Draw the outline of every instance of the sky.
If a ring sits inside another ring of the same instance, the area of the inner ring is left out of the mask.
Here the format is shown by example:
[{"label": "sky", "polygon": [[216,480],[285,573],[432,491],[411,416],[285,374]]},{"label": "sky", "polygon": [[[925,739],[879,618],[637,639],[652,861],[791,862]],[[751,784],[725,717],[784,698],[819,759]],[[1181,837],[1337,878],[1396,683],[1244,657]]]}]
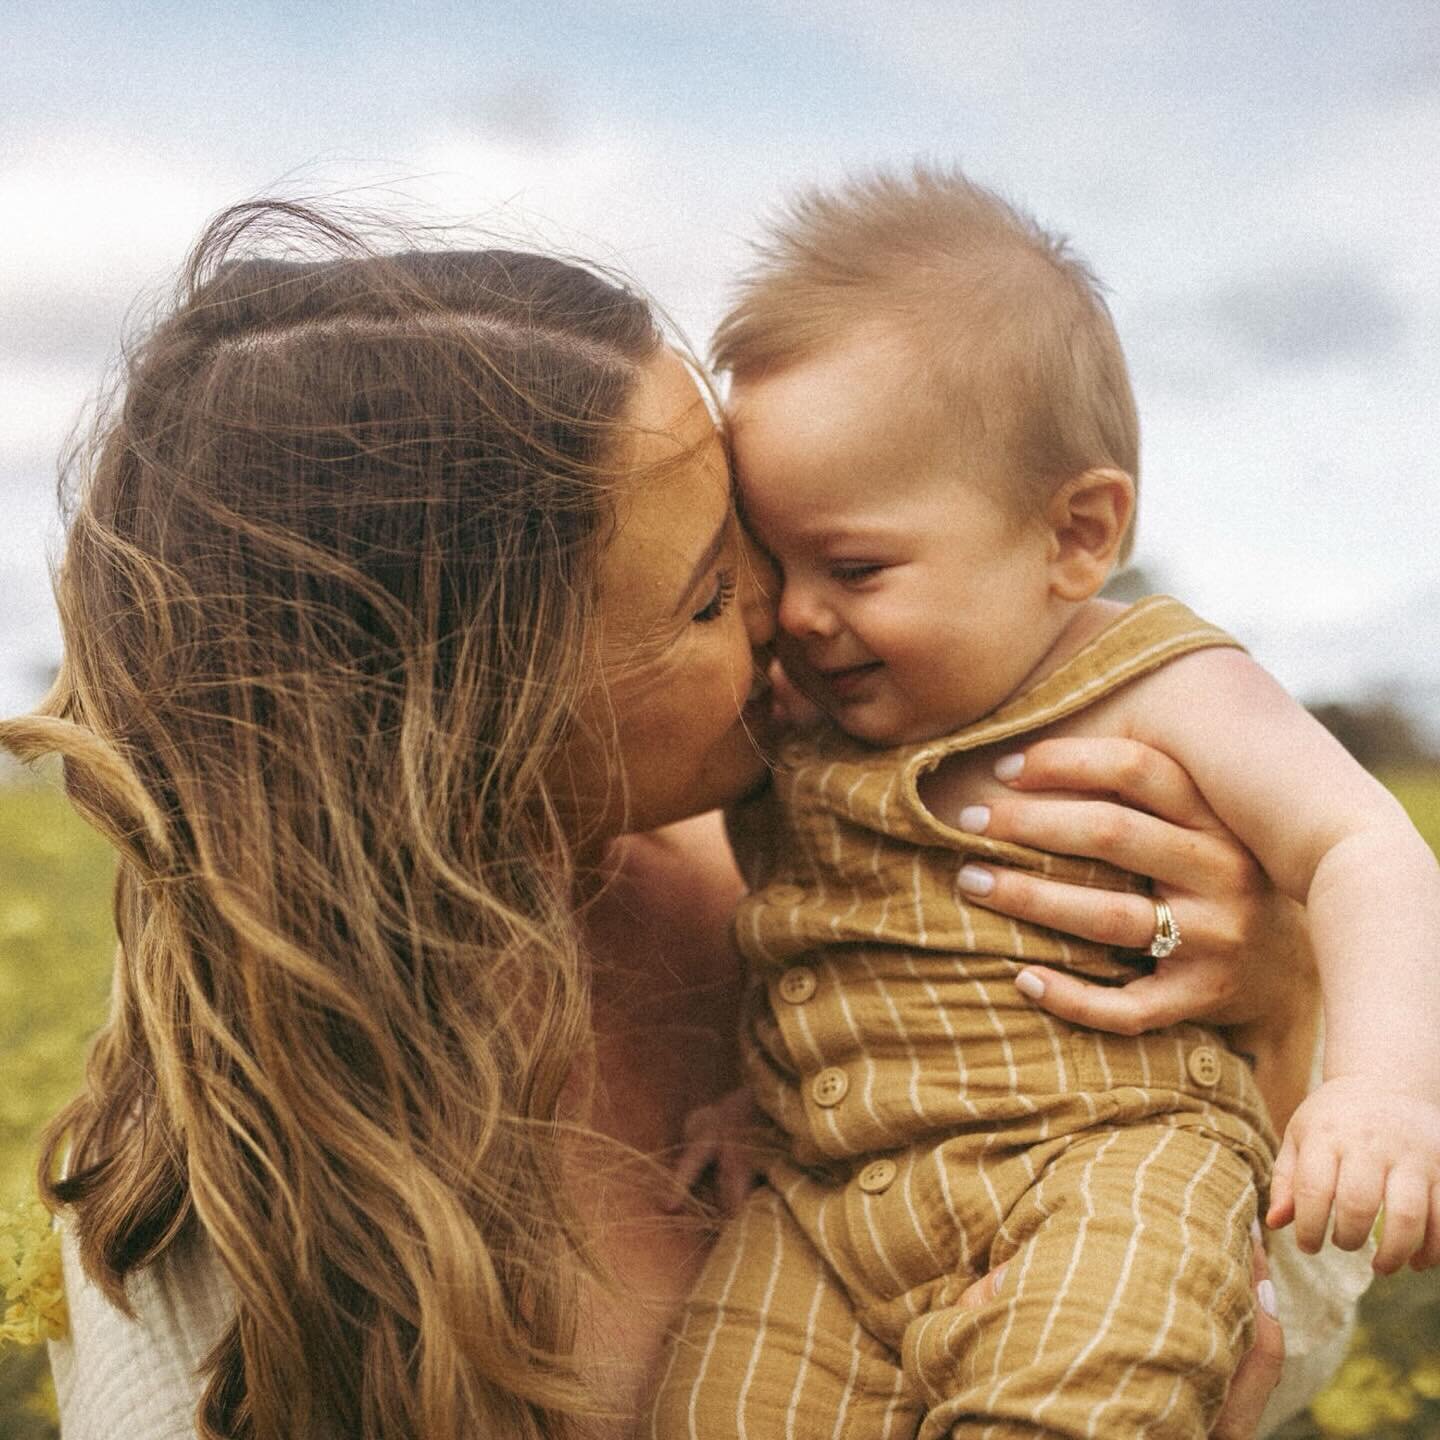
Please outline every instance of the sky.
[{"label": "sky", "polygon": [[917,158],[959,165],[1066,234],[1105,281],[1134,377],[1144,437],[1139,561],[1197,609],[1235,631],[1305,699],[1391,690],[1440,697],[1440,101],[1440,8],[1431,0],[1200,0],[686,0],[417,3],[56,4],[6,11],[0,55],[0,714],[29,704],[59,648],[46,567],[61,541],[54,501],[55,459],[127,332],[133,335],[210,214],[255,195],[330,196],[404,217],[464,223],[619,266],[647,288],[702,350],[761,221],[799,187]]}]

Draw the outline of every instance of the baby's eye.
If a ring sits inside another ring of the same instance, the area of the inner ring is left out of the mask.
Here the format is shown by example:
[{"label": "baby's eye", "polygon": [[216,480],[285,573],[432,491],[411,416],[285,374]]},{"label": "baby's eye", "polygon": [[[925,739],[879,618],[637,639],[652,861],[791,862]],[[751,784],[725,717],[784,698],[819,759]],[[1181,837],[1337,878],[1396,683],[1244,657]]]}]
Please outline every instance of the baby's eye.
[{"label": "baby's eye", "polygon": [[710,623],[720,618],[726,610],[735,593],[736,585],[735,572],[731,570],[723,570],[717,573],[715,588],[710,599],[692,618],[696,623]]},{"label": "baby's eye", "polygon": [[884,568],[881,564],[873,562],[833,562],[830,568],[831,577],[842,584],[855,584],[874,577]]}]

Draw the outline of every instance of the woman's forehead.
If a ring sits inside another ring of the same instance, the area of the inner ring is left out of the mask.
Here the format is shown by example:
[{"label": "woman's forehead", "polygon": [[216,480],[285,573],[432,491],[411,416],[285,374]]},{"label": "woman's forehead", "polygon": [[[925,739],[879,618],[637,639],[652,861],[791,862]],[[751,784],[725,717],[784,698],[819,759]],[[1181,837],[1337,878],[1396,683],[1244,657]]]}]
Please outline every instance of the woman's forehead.
[{"label": "woman's forehead", "polygon": [[602,561],[602,585],[614,604],[670,611],[681,601],[697,567],[731,516],[731,485],[726,453],[700,384],[677,354],[666,350],[647,366],[628,415],[637,432],[632,469],[617,485],[615,533]]}]

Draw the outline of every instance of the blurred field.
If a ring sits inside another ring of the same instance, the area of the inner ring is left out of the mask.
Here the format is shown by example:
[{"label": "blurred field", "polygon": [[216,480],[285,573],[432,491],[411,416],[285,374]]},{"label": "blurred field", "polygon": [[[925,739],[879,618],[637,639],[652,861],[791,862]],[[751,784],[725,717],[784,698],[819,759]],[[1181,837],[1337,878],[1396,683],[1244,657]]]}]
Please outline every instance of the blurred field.
[{"label": "blurred field", "polygon": [[[52,787],[0,784],[0,1161],[0,1206],[30,1190],[36,1130],[78,1086],[86,1041],[104,1017],[112,946],[108,907],[110,867],[106,848],[68,809]],[[1440,1271],[1419,1277],[1406,1273],[1375,1285],[1362,1310],[1362,1332],[1352,1357],[1311,1414],[1281,1431],[1284,1440],[1312,1437],[1373,1437],[1377,1440],[1440,1440]],[[49,1440],[57,1432],[33,1401],[42,1362],[41,1352],[10,1350],[0,1356],[0,1440]],[[1418,770],[1386,777],[1431,843],[1440,851],[1440,774]]]}]

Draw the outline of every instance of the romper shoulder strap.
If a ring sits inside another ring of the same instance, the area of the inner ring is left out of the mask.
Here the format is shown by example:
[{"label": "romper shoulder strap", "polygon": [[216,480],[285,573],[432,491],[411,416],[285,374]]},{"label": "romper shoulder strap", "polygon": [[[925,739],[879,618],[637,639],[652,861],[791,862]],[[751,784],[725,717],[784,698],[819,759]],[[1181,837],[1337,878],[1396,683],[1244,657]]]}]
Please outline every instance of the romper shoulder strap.
[{"label": "romper shoulder strap", "polygon": [[950,829],[930,813],[919,799],[917,780],[948,756],[983,747],[1042,728],[1090,706],[1125,685],[1192,651],[1216,647],[1243,648],[1230,634],[1200,618],[1179,601],[1164,595],[1144,598],[1127,609],[1064,664],[981,720],[948,736],[910,746],[895,755],[892,796],[916,831],[912,839],[934,841],[951,835]]}]

